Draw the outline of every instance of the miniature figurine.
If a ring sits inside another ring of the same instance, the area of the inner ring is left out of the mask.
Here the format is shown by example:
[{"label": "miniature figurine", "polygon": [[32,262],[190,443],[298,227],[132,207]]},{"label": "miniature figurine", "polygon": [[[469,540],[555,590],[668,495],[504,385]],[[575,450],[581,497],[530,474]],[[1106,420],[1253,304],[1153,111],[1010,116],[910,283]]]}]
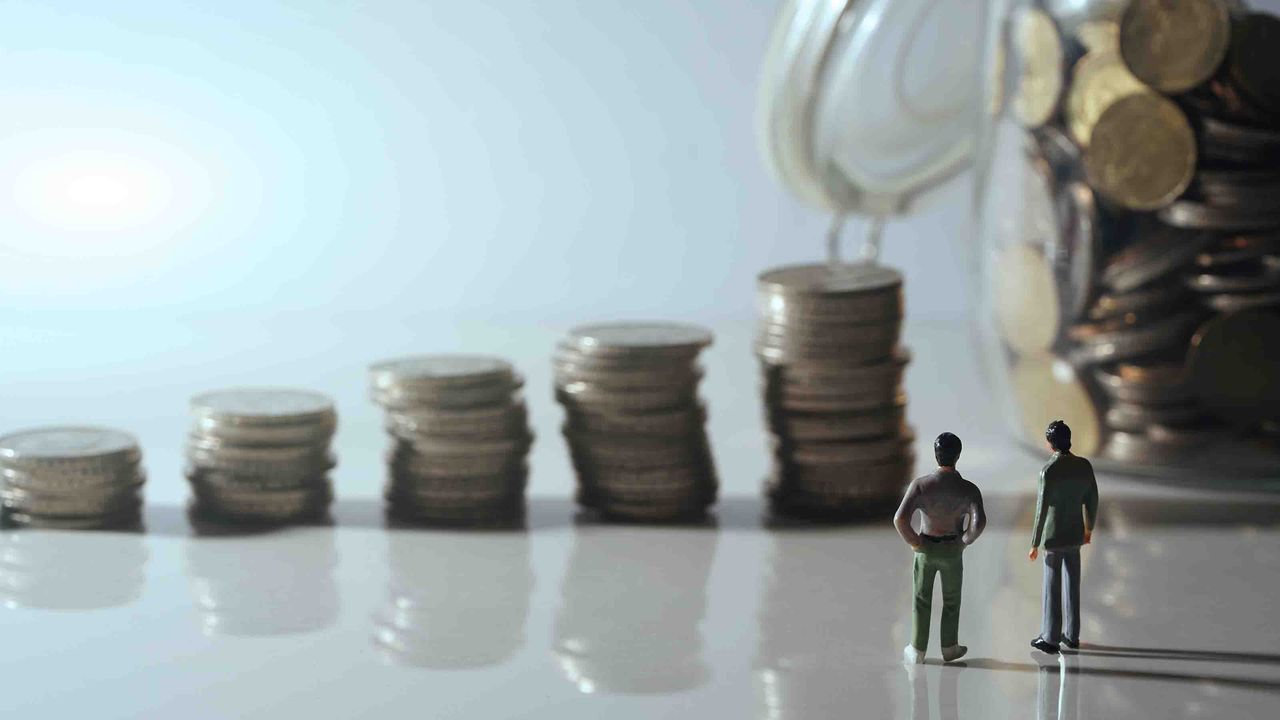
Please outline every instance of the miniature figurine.
[{"label": "miniature figurine", "polygon": [[[1049,423],[1045,435],[1048,447],[1055,453],[1041,471],[1031,550],[1028,555],[1031,562],[1037,559],[1039,547],[1043,544],[1044,554],[1042,627],[1040,635],[1031,641],[1031,646],[1049,654],[1058,654],[1060,641],[1073,651],[1079,648],[1080,612],[1080,546],[1090,544],[1098,506],[1098,489],[1092,466],[1088,460],[1071,453],[1071,429],[1062,419]],[[1063,621],[1064,594],[1066,606],[1065,629]],[[1065,568],[1065,588],[1062,576]]]},{"label": "miniature figurine", "polygon": [[[964,549],[978,538],[985,527],[986,520],[981,493],[977,486],[962,477],[954,468],[963,448],[960,439],[952,433],[944,432],[935,439],[934,449],[938,467],[934,473],[915,479],[909,486],[894,518],[894,525],[901,536],[914,549],[913,582],[914,599],[912,641],[903,650],[904,662],[911,664],[921,663],[927,646],[935,575],[940,574],[942,579],[941,650],[944,662],[960,659],[967,651],[967,647],[957,644],[963,570],[962,555]],[[919,533],[912,529],[911,520],[916,509],[921,511],[922,521]]]}]

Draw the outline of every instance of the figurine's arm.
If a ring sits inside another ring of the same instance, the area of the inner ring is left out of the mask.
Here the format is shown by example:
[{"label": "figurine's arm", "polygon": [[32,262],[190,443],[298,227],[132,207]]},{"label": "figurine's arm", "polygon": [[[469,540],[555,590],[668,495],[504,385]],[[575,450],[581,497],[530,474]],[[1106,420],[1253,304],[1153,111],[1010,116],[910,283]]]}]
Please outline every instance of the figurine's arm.
[{"label": "figurine's arm", "polygon": [[915,548],[920,546],[922,541],[911,525],[912,516],[916,508],[916,503],[918,495],[918,487],[915,481],[912,481],[894,517],[894,525],[898,532],[905,542]]},{"label": "figurine's arm", "polygon": [[1089,473],[1089,488],[1085,495],[1084,502],[1085,536],[1084,540],[1085,544],[1090,544],[1092,532],[1096,521],[1099,498],[1096,478],[1093,473],[1091,465],[1087,465]]},{"label": "figurine's arm", "polygon": [[973,489],[973,497],[969,510],[970,520],[968,529],[962,534],[962,541],[963,545],[969,545],[976,541],[985,528],[986,520],[982,496],[976,485]]},{"label": "figurine's arm", "polygon": [[1043,529],[1046,519],[1046,510],[1044,502],[1045,480],[1045,474],[1043,469],[1040,474],[1035,515],[1033,535],[1031,546],[1033,551],[1040,546],[1041,542]]}]

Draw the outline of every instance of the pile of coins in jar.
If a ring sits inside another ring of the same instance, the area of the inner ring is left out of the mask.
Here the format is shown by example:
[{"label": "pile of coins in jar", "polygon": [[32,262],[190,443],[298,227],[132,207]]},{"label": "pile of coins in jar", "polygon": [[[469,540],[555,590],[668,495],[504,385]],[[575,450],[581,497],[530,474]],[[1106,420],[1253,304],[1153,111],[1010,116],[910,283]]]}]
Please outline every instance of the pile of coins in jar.
[{"label": "pile of coins in jar", "polygon": [[1022,440],[1041,445],[1047,421],[1065,417],[1073,428],[1076,450],[1136,471],[1202,467],[1262,472],[1274,467],[1280,448],[1280,99],[1280,19],[1217,0],[1136,0],[1095,4],[1099,10],[1059,14],[1027,4],[1009,16],[997,76],[990,166],[985,178],[984,231],[997,239],[987,246],[989,296],[1008,364]]}]

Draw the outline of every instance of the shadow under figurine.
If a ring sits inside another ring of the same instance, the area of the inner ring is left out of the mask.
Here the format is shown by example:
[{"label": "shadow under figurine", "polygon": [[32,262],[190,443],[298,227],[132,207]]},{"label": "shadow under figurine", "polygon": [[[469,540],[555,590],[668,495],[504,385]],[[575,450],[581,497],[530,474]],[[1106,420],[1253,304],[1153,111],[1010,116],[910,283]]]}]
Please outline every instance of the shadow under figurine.
[{"label": "shadow under figurine", "polygon": [[[901,536],[914,550],[912,640],[903,650],[904,661],[910,664],[921,664],[927,647],[935,576],[941,575],[943,603],[941,618],[941,654],[946,663],[965,656],[968,647],[958,644],[958,632],[963,572],[963,550],[979,537],[986,525],[986,520],[981,493],[976,485],[962,477],[955,467],[963,446],[956,435],[945,431],[935,439],[934,449],[938,467],[933,473],[918,478],[911,482],[894,518],[894,525]],[[918,509],[922,516],[920,532],[912,528],[912,517]]]}]

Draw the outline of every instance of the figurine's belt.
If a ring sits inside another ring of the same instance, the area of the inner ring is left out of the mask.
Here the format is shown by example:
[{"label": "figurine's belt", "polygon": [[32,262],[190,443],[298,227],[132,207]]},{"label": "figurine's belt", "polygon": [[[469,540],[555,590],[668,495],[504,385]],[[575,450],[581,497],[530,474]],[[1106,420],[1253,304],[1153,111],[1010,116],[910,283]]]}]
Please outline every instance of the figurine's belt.
[{"label": "figurine's belt", "polygon": [[945,543],[954,542],[958,539],[958,535],[952,534],[953,535],[935,536],[925,534],[921,534],[922,539],[926,540],[933,543]]}]

